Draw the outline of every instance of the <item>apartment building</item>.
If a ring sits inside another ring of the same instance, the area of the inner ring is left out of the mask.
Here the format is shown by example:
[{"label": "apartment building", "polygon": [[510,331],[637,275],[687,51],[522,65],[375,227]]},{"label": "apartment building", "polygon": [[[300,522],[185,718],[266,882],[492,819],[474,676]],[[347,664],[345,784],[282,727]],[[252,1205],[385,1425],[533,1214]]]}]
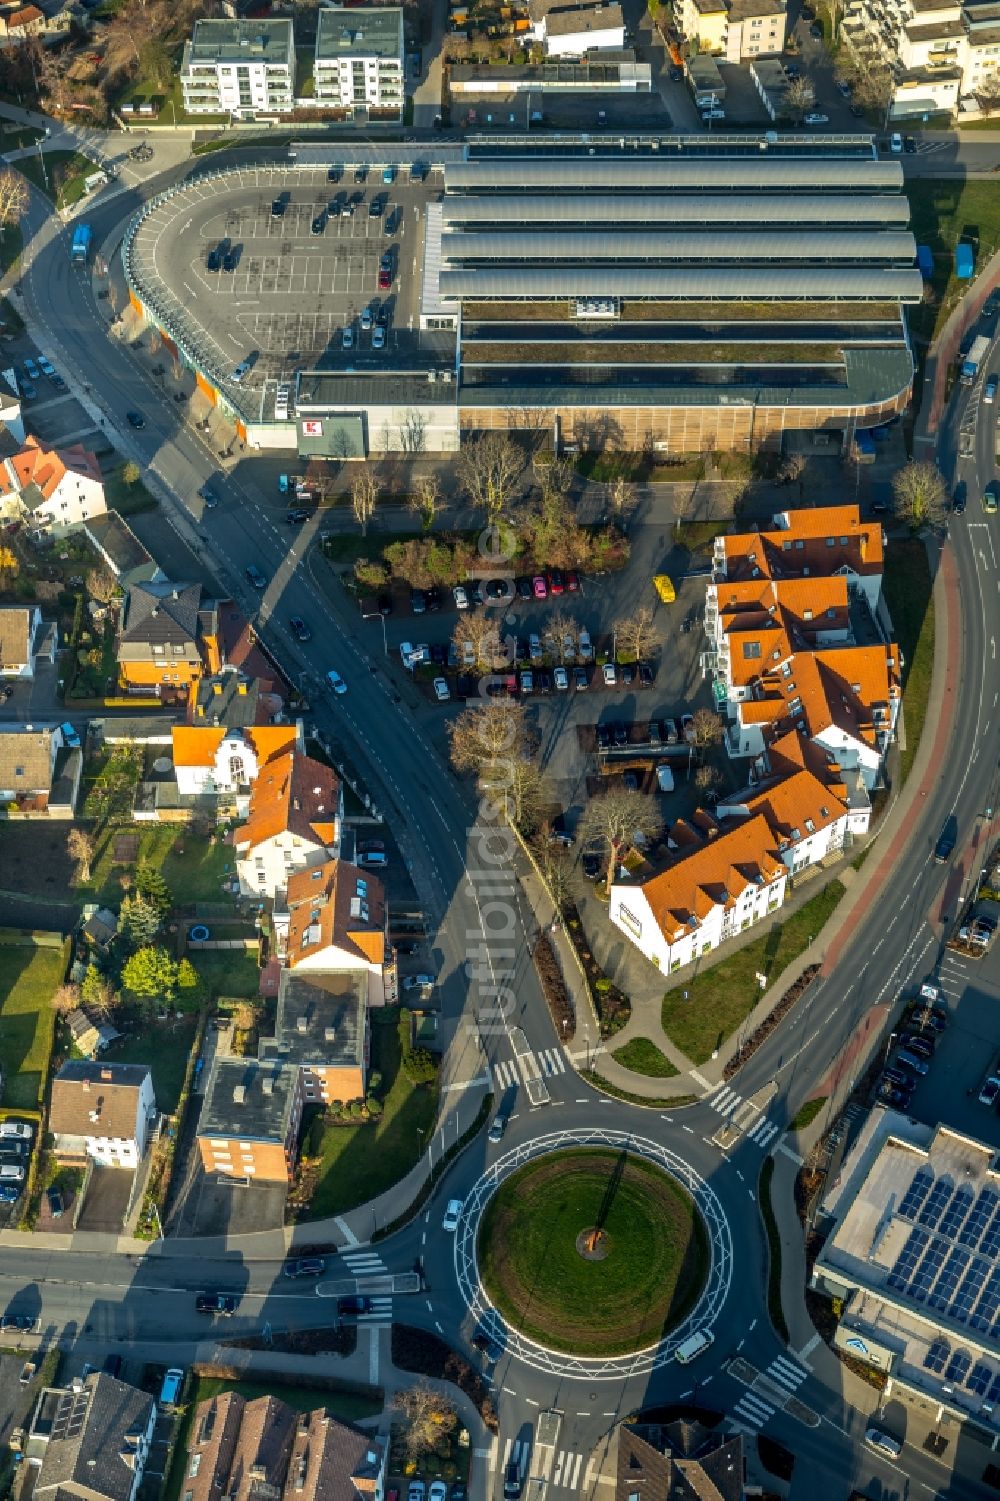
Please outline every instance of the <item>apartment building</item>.
[{"label": "apartment building", "polygon": [[191,41],[185,44],[180,72],[184,109],[188,114],[228,114],[236,119],[251,120],[260,115],[287,113],[294,107],[296,60],[292,22],[286,19],[204,19],[196,21]]},{"label": "apartment building", "polygon": [[935,113],[955,114],[963,101],[975,107],[977,93],[1000,68],[1000,9],[994,0],[970,0],[964,4],[957,0],[847,0],[841,30],[842,39],[862,64],[876,62],[892,69],[894,83],[888,118],[904,120]]},{"label": "apartment building", "polygon": [[388,911],[383,884],[375,876],[341,859],[299,871],[288,880],[284,908],[273,913],[278,957],[293,971],[361,972],[367,977],[367,1003],[380,1006],[396,998],[395,967],[388,938]]},{"label": "apartment building", "polygon": [[401,119],[404,105],[404,33],[402,8],[385,8],[330,6],[321,8],[318,15],[313,77],[316,104],[343,111],[352,118],[363,121],[370,117]]},{"label": "apartment building", "polygon": [[196,583],[174,583],[167,579],[134,583],[127,591],[119,625],[117,652],[120,685],[124,693],[187,701],[191,686],[205,673],[220,670],[218,603],[205,598],[202,586]]},{"label": "apartment building", "polygon": [[367,988],[363,971],[302,973],[286,969],[281,970],[274,1038],[261,1042],[261,1057],[278,1059],[297,1076],[296,1083],[303,1104],[361,1100],[366,1096],[370,1041],[368,1023]]},{"label": "apartment building", "polygon": [[708,53],[732,63],[779,55],[785,46],[788,19],[785,0],[675,0],[674,11],[675,24],[681,36],[701,54]]},{"label": "apartment building", "polygon": [[289,1180],[295,1164],[303,1098],[296,1071],[277,1059],[263,1061],[217,1053],[211,1068],[198,1125],[198,1143],[204,1172],[232,1178],[282,1182]]},{"label": "apartment building", "polygon": [[234,832],[240,890],[245,895],[283,902],[289,878],[303,868],[320,866],[339,854],[343,814],[343,792],[339,779],[330,768],[296,751],[289,751],[270,760],[260,771],[251,788],[246,822]]}]

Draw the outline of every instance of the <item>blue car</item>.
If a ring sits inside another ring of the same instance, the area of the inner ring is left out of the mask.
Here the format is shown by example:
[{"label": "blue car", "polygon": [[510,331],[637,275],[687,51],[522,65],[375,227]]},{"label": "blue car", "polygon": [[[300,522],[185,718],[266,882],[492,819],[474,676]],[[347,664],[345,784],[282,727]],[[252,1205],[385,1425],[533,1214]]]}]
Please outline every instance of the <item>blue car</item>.
[{"label": "blue car", "polygon": [[12,1185],[5,1184],[0,1186],[0,1203],[15,1204],[21,1195],[19,1189]]}]

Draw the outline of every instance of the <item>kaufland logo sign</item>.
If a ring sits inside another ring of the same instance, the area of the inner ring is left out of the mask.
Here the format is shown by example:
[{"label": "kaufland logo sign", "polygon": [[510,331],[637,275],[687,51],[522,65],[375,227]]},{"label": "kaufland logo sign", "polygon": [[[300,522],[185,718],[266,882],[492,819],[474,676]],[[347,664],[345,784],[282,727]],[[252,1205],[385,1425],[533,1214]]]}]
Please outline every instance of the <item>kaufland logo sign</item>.
[{"label": "kaufland logo sign", "polygon": [[319,438],[323,436],[323,422],[319,419],[307,419],[302,421],[302,435],[306,437]]}]

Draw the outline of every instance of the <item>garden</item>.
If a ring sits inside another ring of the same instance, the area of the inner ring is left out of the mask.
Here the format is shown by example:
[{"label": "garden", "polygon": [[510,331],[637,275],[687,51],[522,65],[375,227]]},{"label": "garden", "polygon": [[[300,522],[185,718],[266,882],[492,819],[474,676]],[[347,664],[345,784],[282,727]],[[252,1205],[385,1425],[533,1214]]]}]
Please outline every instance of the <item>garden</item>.
[{"label": "garden", "polygon": [[53,940],[51,946],[30,942],[0,940],[0,1066],[3,1076],[3,1097],[5,1106],[14,1109],[37,1110],[44,1096],[53,1044],[55,1013],[52,1000],[64,979],[69,961],[70,942],[53,934],[44,936]]}]

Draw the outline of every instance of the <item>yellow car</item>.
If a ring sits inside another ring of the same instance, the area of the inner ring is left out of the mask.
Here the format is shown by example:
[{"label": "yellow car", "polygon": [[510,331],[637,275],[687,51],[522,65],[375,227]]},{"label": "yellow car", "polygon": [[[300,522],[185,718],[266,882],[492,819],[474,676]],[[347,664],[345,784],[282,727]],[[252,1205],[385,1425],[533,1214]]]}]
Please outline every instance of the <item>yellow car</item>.
[{"label": "yellow car", "polygon": [[998,497],[1000,497],[1000,484],[994,482],[987,486],[983,493],[982,500],[982,505],[984,512],[991,515],[997,513],[998,509]]}]

